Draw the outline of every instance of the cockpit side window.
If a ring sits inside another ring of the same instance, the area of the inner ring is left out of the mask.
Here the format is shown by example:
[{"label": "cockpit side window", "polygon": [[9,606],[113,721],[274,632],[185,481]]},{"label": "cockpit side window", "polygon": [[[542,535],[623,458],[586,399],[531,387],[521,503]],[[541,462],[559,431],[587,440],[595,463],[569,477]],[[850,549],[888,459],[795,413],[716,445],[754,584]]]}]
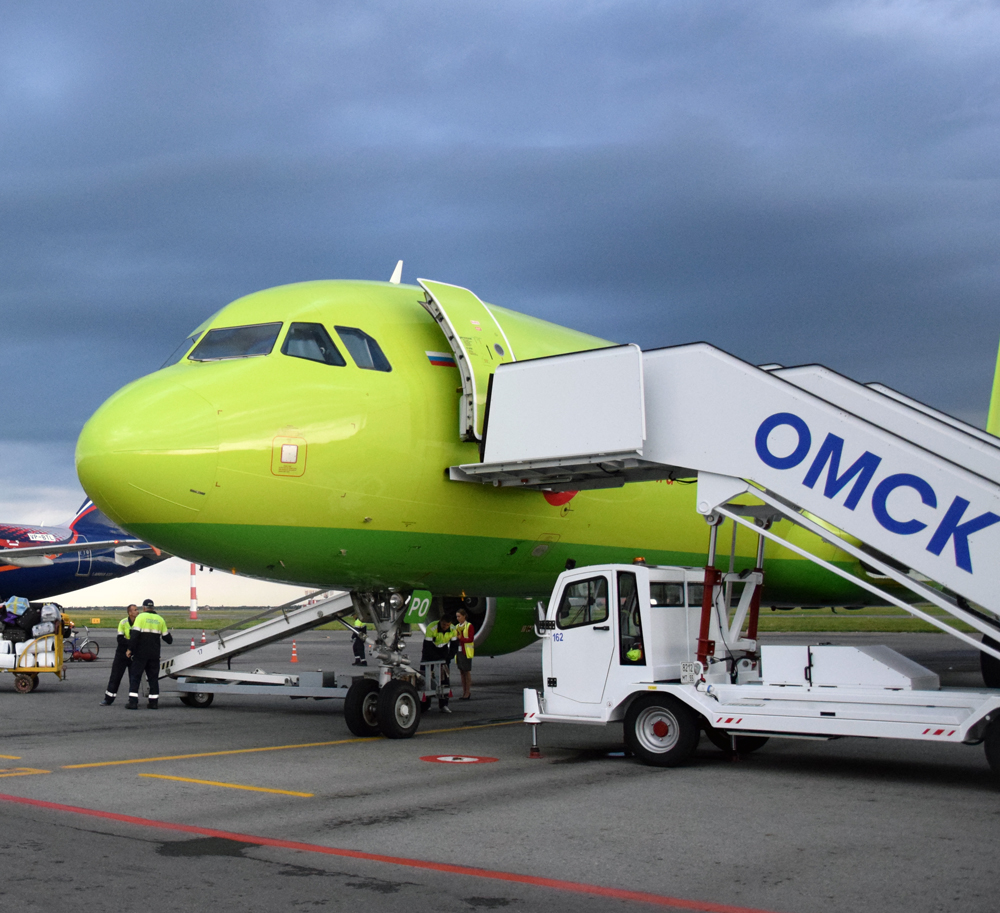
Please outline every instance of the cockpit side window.
[{"label": "cockpit side window", "polygon": [[322,324],[297,322],[291,324],[281,347],[282,354],[335,366],[346,366],[346,361]]},{"label": "cockpit side window", "polygon": [[386,372],[392,371],[391,366],[375,339],[358,328],[336,326],[335,328],[344,343],[356,365],[360,368]]},{"label": "cockpit side window", "polygon": [[187,337],[172,353],[160,367],[160,370],[178,363],[191,348],[201,335],[198,331]]},{"label": "cockpit side window", "polygon": [[280,322],[236,327],[210,329],[187,358],[193,361],[210,361],[270,355],[282,325]]}]

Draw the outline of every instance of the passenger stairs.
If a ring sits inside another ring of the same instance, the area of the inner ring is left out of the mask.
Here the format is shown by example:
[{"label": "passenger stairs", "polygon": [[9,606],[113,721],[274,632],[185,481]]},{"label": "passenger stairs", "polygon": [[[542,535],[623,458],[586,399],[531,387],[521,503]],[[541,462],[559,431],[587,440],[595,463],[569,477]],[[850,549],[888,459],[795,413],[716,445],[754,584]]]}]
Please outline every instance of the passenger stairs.
[{"label": "passenger stairs", "polygon": [[[758,368],[706,343],[642,352],[637,346],[620,346],[497,366],[486,411],[482,463],[451,467],[452,480],[560,491],[616,487],[632,481],[698,478],[697,509],[713,525],[726,516],[999,659],[1000,651],[948,623],[955,620],[1000,640],[1000,439],[936,411],[883,386],[859,384],[821,366]],[[913,593],[907,600],[772,533],[770,524],[782,518],[802,526]],[[921,610],[914,602],[935,604],[947,612],[947,618]],[[761,503],[744,504],[749,494]]]},{"label": "passenger stairs", "polygon": [[[216,640],[164,660],[159,668],[161,676],[194,678],[205,677],[220,681],[229,679],[240,682],[257,681],[262,684],[283,682],[288,676],[271,676],[249,673],[233,673],[206,668],[225,661],[230,662],[234,657],[274,642],[280,641],[352,613],[354,608],[350,593],[339,591],[325,591],[321,590],[280,606],[268,609],[256,615],[214,632]],[[242,626],[255,622],[249,627]]]}]

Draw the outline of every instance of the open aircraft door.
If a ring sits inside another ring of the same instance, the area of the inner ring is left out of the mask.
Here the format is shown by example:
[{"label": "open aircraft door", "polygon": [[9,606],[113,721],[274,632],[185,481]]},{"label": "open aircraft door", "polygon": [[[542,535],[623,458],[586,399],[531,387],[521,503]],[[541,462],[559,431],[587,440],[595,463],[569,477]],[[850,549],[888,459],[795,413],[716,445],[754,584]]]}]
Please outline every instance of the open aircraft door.
[{"label": "open aircraft door", "polygon": [[462,287],[423,279],[417,279],[429,299],[422,303],[441,327],[452,349],[462,380],[462,396],[459,420],[459,432],[463,440],[478,441],[482,439],[489,378],[500,364],[515,361],[508,339],[491,311],[474,293]]}]

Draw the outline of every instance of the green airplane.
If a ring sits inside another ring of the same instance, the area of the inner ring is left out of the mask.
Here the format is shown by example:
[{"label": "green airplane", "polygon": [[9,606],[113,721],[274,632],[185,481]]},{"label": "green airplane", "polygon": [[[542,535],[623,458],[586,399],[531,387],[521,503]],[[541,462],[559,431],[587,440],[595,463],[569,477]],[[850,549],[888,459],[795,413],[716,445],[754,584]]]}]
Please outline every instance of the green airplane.
[{"label": "green airplane", "polygon": [[[399,267],[391,282],[313,281],[267,289],[233,301],[197,328],[161,369],[124,387],[100,407],[83,429],[76,450],[77,473],[87,494],[111,519],[137,537],[175,556],[257,578],[371,594],[428,590],[446,601],[464,598],[480,628],[479,653],[500,655],[533,642],[534,602],[547,596],[558,574],[568,566],[644,559],[651,564],[704,565],[710,530],[694,508],[695,485],[685,480],[649,482],[577,493],[498,488],[449,480],[448,467],[478,461],[489,375],[497,364],[608,346],[614,343],[481,301],[468,291],[441,283],[399,284]],[[765,606],[861,605],[871,599],[864,591],[788,551],[767,543]],[[859,576],[867,573],[855,559],[785,521],[782,535]],[[736,535],[736,571],[755,566],[757,537],[742,528]],[[728,568],[729,526],[720,533],[720,568]]]}]

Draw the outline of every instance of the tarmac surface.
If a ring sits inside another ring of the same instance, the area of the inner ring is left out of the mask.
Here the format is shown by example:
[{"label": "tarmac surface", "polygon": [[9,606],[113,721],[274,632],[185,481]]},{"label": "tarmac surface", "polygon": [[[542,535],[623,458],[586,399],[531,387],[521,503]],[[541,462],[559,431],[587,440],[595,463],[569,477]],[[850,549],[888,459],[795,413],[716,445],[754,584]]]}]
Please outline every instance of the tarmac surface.
[{"label": "tarmac surface", "polygon": [[[1000,793],[980,747],[852,739],[824,742],[773,740],[754,755],[733,763],[704,739],[690,764],[673,770],[647,768],[622,753],[621,727],[541,726],[542,760],[528,760],[529,733],[520,721],[522,687],[540,685],[540,647],[509,656],[474,660],[474,700],[452,702],[452,715],[430,710],[413,740],[357,739],[342,721],[341,702],[219,695],[210,708],[185,708],[165,682],[159,712],[125,710],[125,687],[114,707],[100,707],[115,642],[111,631],[97,634],[104,650],[96,663],[71,663],[64,683],[47,674],[31,695],[15,694],[11,675],[0,676],[0,823],[0,908],[21,911],[198,911],[351,910],[403,911],[672,909],[798,913],[875,910],[886,913],[961,909],[965,913],[997,910],[997,883],[992,858],[1000,832]],[[982,688],[977,654],[943,634],[837,635],[838,643],[886,643],[938,672],[946,684]],[[237,669],[346,671],[351,659],[347,634],[314,632],[296,638],[299,664],[290,665],[290,643],[272,645],[232,663]],[[422,759],[458,755],[497,759],[486,763],[436,763]],[[831,638],[814,635],[768,635],[766,642],[817,642]],[[185,648],[184,631],[166,654]]]}]

